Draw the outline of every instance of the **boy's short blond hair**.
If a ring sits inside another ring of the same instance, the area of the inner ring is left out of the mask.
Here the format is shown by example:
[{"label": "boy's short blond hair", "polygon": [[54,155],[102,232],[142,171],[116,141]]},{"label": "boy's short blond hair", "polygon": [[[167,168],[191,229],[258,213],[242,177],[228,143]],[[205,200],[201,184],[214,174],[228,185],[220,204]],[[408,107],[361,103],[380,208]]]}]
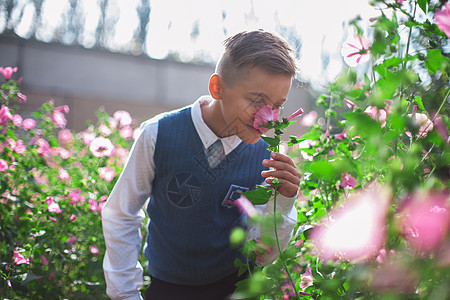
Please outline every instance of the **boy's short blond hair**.
[{"label": "boy's short blond hair", "polygon": [[296,73],[296,65],[292,50],[284,39],[273,34],[262,30],[254,30],[256,31],[241,32],[229,38],[224,41],[225,50],[216,67],[216,72],[222,77],[226,84],[233,85],[236,81],[244,79],[249,70],[255,67],[259,67],[270,73],[277,74],[284,74],[293,77]]}]

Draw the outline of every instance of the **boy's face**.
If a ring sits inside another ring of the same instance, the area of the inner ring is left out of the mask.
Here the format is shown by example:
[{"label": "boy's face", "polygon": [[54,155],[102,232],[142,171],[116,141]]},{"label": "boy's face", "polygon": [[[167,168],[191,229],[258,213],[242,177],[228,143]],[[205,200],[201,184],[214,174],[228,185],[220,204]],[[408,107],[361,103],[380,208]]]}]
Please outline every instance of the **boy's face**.
[{"label": "boy's face", "polygon": [[244,76],[244,79],[236,81],[232,86],[223,85],[220,102],[221,112],[226,125],[225,131],[221,136],[237,135],[240,139],[246,143],[253,144],[259,140],[261,133],[253,127],[254,117],[257,111],[265,105],[280,109],[283,104],[287,99],[288,93],[291,87],[292,78],[288,75],[270,73],[258,67],[254,67],[248,71],[248,76]]}]

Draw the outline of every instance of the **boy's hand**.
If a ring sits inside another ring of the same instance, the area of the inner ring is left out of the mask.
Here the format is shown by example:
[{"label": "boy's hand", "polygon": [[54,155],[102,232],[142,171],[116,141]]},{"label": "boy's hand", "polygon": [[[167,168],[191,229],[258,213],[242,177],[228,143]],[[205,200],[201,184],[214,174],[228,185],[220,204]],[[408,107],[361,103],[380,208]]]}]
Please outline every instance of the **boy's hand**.
[{"label": "boy's hand", "polygon": [[271,160],[265,159],[262,163],[264,166],[273,168],[270,170],[261,172],[262,177],[266,178],[265,182],[271,185],[276,177],[282,184],[277,187],[278,192],[284,196],[289,197],[293,197],[297,194],[300,182],[300,174],[295,164],[291,158],[287,155],[275,152],[271,152]]}]

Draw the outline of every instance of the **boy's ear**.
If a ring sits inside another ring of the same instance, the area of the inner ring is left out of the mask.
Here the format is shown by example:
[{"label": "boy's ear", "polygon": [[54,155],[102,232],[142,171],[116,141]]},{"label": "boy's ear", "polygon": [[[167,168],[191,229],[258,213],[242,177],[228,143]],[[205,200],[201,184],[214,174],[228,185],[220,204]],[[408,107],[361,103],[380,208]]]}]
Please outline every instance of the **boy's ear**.
[{"label": "boy's ear", "polygon": [[223,87],[223,80],[220,76],[220,75],[216,73],[212,75],[209,81],[209,90],[210,94],[213,99],[217,100],[221,99],[221,91]]}]

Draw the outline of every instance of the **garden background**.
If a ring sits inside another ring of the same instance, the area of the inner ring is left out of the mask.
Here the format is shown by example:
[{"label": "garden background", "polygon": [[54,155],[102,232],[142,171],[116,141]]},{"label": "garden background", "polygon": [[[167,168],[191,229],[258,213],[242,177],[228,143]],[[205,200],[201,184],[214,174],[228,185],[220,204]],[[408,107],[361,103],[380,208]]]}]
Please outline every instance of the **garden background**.
[{"label": "garden background", "polygon": [[[318,94],[314,106],[307,101],[295,102],[294,107],[303,106],[305,113],[284,136],[281,147],[296,160],[303,175],[298,204],[299,221],[291,244],[275,263],[255,270],[249,280],[240,285],[237,297],[255,297],[279,299],[315,298],[446,299],[450,296],[450,229],[448,127],[450,5],[447,1],[372,1],[377,11],[367,25],[357,17],[349,20],[347,39],[341,43],[340,52],[347,67]],[[125,109],[96,112],[99,119],[77,130],[67,129],[67,117],[71,106],[48,99],[37,112],[21,114],[20,110],[28,100],[26,78],[21,76],[20,65],[28,66],[18,57],[18,65],[2,65],[0,127],[2,131],[0,151],[0,224],[1,296],[5,298],[42,298],[95,299],[104,297],[105,287],[101,265],[104,247],[101,231],[101,208],[122,168],[138,124]],[[251,256],[277,244],[269,236],[258,243],[249,242],[244,249]],[[273,226],[273,220],[256,220],[263,226]],[[250,201],[261,201],[260,196],[248,195]],[[124,85],[124,95],[134,89]],[[125,75],[119,68],[114,77]],[[39,70],[46,73],[45,63]]]}]

